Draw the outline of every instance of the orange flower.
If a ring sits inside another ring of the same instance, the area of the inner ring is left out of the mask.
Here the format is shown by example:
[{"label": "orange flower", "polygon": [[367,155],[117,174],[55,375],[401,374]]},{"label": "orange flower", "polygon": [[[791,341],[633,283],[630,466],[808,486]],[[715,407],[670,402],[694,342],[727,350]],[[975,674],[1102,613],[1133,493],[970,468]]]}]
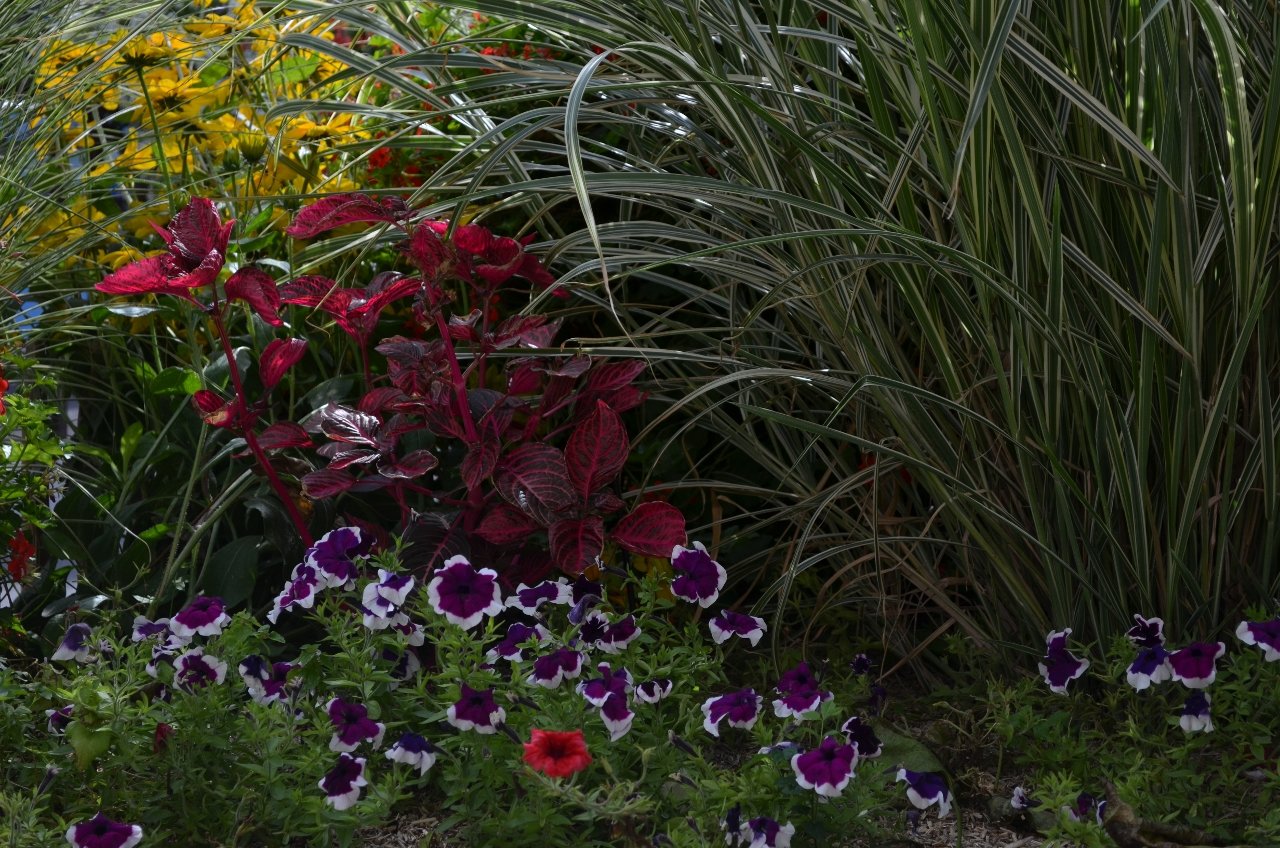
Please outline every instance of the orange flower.
[{"label": "orange flower", "polygon": [[592,761],[581,730],[565,731],[549,731],[534,728],[532,732],[532,741],[524,744],[524,761],[534,769],[556,778],[567,777],[585,769]]}]

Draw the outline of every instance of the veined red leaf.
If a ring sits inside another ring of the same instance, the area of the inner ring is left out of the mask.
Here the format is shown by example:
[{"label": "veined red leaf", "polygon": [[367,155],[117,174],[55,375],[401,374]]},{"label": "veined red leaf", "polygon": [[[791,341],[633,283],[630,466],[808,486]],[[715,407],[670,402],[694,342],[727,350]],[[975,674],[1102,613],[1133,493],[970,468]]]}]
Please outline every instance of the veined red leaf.
[{"label": "veined red leaf", "polygon": [[404,546],[400,558],[405,568],[419,574],[428,572],[456,554],[472,557],[472,550],[466,535],[458,525],[456,514],[431,513],[413,513],[403,535]]},{"label": "veined red leaf", "polygon": [[211,426],[227,429],[234,429],[239,424],[238,405],[234,399],[225,401],[212,391],[202,389],[192,394],[192,403],[203,420]]},{"label": "veined red leaf", "polygon": [[592,369],[585,382],[584,390],[604,393],[630,385],[640,373],[644,371],[647,366],[643,360],[627,360],[599,363]]},{"label": "veined red leaf", "polygon": [[376,417],[341,405],[332,401],[319,411],[320,429],[326,436],[336,441],[362,445],[374,446],[378,444],[377,432],[381,425],[380,420]]},{"label": "veined red leaf", "polygon": [[585,503],[592,493],[612,482],[625,464],[629,450],[629,440],[625,427],[617,413],[602,402],[597,401],[594,410],[575,428],[566,445],[565,462],[568,474],[581,500]]},{"label": "veined red leaf", "polygon": [[602,521],[598,516],[589,516],[579,519],[567,519],[556,522],[547,530],[552,557],[557,567],[568,574],[577,575],[591,565],[603,550],[604,533]]},{"label": "veined red leaf", "polygon": [[356,482],[355,478],[346,471],[325,468],[305,474],[302,480],[302,491],[308,497],[314,499],[322,499],[334,496],[350,489]]},{"label": "veined red leaf", "polygon": [[216,253],[224,258],[234,219],[223,225],[211,199],[196,196],[176,214],[164,230],[157,229],[165,239],[171,254],[189,272],[206,261],[210,254]]},{"label": "veined red leaf", "polygon": [[393,479],[411,479],[421,476],[436,467],[438,463],[437,457],[430,450],[422,449],[408,453],[402,457],[396,458],[394,462],[385,463],[378,466],[378,472],[385,477]]},{"label": "veined red leaf", "polygon": [[304,275],[286,283],[280,291],[281,302],[312,308],[320,306],[323,302],[328,309],[329,302],[341,289],[334,280],[318,275]]},{"label": "veined red leaf", "polygon": [[612,491],[602,490],[592,493],[588,501],[588,509],[599,514],[609,514],[625,508],[625,503],[616,495]]},{"label": "veined red leaf", "polygon": [[361,399],[358,405],[360,411],[369,414],[376,414],[390,408],[395,404],[405,399],[404,393],[396,387],[378,387],[365,394]]},{"label": "veined red leaf", "polygon": [[122,295],[165,292],[177,294],[189,295],[184,286],[178,291],[170,291],[164,256],[152,256],[126,265],[108,275],[95,287],[98,291],[112,295]]},{"label": "veined red leaf", "polygon": [[277,422],[264,430],[256,437],[259,444],[264,450],[275,450],[296,447],[309,447],[313,444],[306,431],[299,425],[293,422]]},{"label": "veined red leaf", "polygon": [[354,223],[391,223],[399,225],[410,212],[404,201],[397,197],[386,198],[381,202],[367,195],[356,193],[331,195],[300,209],[285,232],[295,239],[306,239],[341,226]]},{"label": "veined red leaf", "polygon": [[502,546],[514,545],[523,542],[530,534],[538,529],[538,525],[522,511],[513,506],[499,503],[481,519],[475,531],[476,535],[489,543]]},{"label": "veined red leaf", "polygon": [[308,343],[306,339],[291,338],[287,339],[275,339],[267,345],[259,359],[259,375],[265,387],[269,390],[274,388],[284,376],[305,354]]},{"label": "veined red leaf", "polygon": [[279,317],[280,297],[274,278],[259,269],[248,267],[237,270],[225,283],[225,292],[228,300],[244,300],[264,321],[273,326],[282,326],[283,320]]},{"label": "veined red leaf", "polygon": [[479,441],[469,446],[468,452],[461,462],[460,473],[464,482],[470,490],[479,486],[481,482],[492,474],[497,462],[500,451],[500,445],[496,438],[483,438]]},{"label": "veined red leaf", "polygon": [[552,511],[562,510],[575,504],[578,500],[567,472],[564,456],[559,449],[548,445],[534,443],[522,445],[506,456],[499,466],[494,482],[499,492],[509,503],[527,510],[530,496]]},{"label": "veined red leaf", "polygon": [[669,557],[674,546],[683,544],[686,538],[685,519],[679,510],[669,504],[654,501],[640,504],[629,514],[621,519],[610,535],[617,544],[630,552],[646,556]]}]

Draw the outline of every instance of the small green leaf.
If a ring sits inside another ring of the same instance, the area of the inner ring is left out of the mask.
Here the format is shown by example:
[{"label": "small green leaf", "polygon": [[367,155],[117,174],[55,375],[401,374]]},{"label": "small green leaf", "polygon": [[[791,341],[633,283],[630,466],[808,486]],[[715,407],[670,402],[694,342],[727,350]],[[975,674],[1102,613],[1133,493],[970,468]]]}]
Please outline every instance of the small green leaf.
[{"label": "small green leaf", "polygon": [[85,770],[92,764],[95,759],[105,753],[111,745],[112,739],[112,731],[108,728],[93,729],[73,720],[67,727],[66,736],[75,753],[77,767],[81,770]]},{"label": "small green leaf", "polygon": [[883,744],[882,760],[887,763],[897,763],[910,771],[923,772],[945,773],[945,768],[933,753],[921,743],[893,731],[883,722],[874,720],[869,723]]},{"label": "small green leaf", "polygon": [[164,369],[149,382],[149,390],[152,395],[179,395],[188,396],[192,395],[202,387],[199,375],[190,369],[179,367],[170,367]]},{"label": "small green leaf", "polygon": [[123,466],[128,466],[143,436],[143,425],[139,422],[133,422],[126,429],[120,439],[120,452]]}]

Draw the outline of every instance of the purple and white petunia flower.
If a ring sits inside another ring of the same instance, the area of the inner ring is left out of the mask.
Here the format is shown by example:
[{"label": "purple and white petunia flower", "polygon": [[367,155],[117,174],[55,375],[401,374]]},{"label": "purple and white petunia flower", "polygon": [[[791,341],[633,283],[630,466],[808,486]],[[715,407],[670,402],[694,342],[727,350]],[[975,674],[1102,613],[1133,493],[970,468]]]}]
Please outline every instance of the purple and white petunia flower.
[{"label": "purple and white petunia flower", "polygon": [[1195,690],[1189,696],[1180,714],[1179,724],[1185,733],[1202,732],[1211,732],[1214,728],[1210,713],[1210,699],[1207,693],[1201,690]]},{"label": "purple and white petunia flower", "polygon": [[597,707],[603,707],[609,696],[613,694],[626,694],[632,690],[632,678],[629,672],[624,668],[620,668],[615,672],[608,663],[601,663],[596,667],[600,677],[578,683],[577,690],[588,702]]},{"label": "purple and white petunia flower", "polygon": [[158,669],[160,664],[170,662],[185,645],[176,636],[166,631],[152,648],[151,657],[145,668],[147,674],[153,677],[158,677]]},{"label": "purple and white petunia flower", "polygon": [[871,726],[865,723],[857,715],[847,719],[841,727],[841,731],[845,734],[846,740],[856,748],[860,758],[874,758],[880,756],[883,749],[883,745]]},{"label": "purple and white petunia flower", "polygon": [[1105,808],[1107,803],[1105,799],[1100,801],[1093,795],[1086,792],[1082,792],[1071,807],[1063,807],[1071,819],[1078,822],[1084,821],[1091,816],[1100,827],[1103,823]]},{"label": "purple and white petunia flower", "polygon": [[225,605],[220,597],[200,595],[172,617],[169,624],[170,631],[185,644],[197,635],[209,637],[220,635],[224,626],[232,620],[225,610]]},{"label": "purple and white petunia flower", "polygon": [[505,721],[505,710],[496,703],[493,690],[475,690],[463,683],[461,687],[461,698],[447,710],[447,721],[459,730],[473,730],[478,733],[486,735],[495,733],[501,723]]},{"label": "purple and white petunia flower", "polygon": [[67,705],[61,708],[45,710],[47,721],[47,730],[52,735],[62,735],[65,731],[72,718],[74,709],[74,705]]},{"label": "purple and white petunia flower", "polygon": [[533,615],[545,604],[567,605],[571,603],[572,594],[570,585],[564,578],[554,581],[543,581],[531,587],[523,583],[519,584],[514,594],[506,600],[506,606],[518,608],[526,614]]},{"label": "purple and white petunia flower", "polygon": [[401,652],[390,649],[383,649],[381,655],[383,659],[395,663],[390,671],[391,681],[387,688],[394,690],[404,683],[414,678],[421,669],[422,665],[417,653],[410,647]]},{"label": "purple and white petunia flower", "polygon": [[1088,668],[1091,662],[1086,658],[1077,658],[1067,650],[1067,638],[1072,631],[1070,627],[1060,631],[1051,632],[1046,638],[1046,654],[1043,662],[1038,664],[1040,673],[1053,692],[1065,695],[1067,685],[1070,681],[1079,678]]},{"label": "purple and white petunia flower", "polygon": [[904,768],[897,771],[896,782],[907,782],[907,796],[912,805],[921,811],[937,803],[939,818],[948,816],[952,803],[952,796],[943,778],[935,773],[917,773]]},{"label": "purple and white petunia flower", "polygon": [[838,797],[853,776],[858,758],[857,752],[853,745],[841,743],[836,737],[826,736],[815,750],[794,754],[791,763],[798,785],[805,789],[812,789],[821,797]]},{"label": "purple and white petunia flower", "polygon": [[280,594],[274,598],[272,608],[267,614],[268,620],[273,624],[277,623],[280,614],[294,608],[309,609],[314,606],[316,593],[322,588],[319,570],[307,564],[300,564],[294,568],[290,579]]},{"label": "purple and white petunia flower", "polygon": [[163,638],[169,634],[170,619],[162,618],[152,621],[141,615],[134,618],[131,641],[137,643],[153,637],[159,637]]},{"label": "purple and white petunia flower", "polygon": [[606,696],[600,708],[600,715],[603,722],[610,733],[610,741],[616,741],[626,734],[631,728],[635,713],[630,710],[625,692],[612,692]]},{"label": "purple and white petunia flower", "polygon": [[285,662],[270,664],[257,655],[249,655],[236,667],[253,702],[265,705],[283,702],[288,696],[288,674],[298,666]]},{"label": "purple and white petunia flower", "polygon": [[72,825],[65,834],[66,841],[75,848],[132,848],[142,840],[143,832],[141,826],[111,821],[99,811],[92,819]]},{"label": "purple and white petunia flower", "polygon": [[715,644],[721,644],[734,636],[747,639],[754,648],[767,630],[765,621],[759,617],[739,613],[729,609],[723,609],[707,623]]},{"label": "purple and white petunia flower", "polygon": [[766,817],[757,817],[741,825],[741,841],[749,848],[789,848],[796,828],[789,822],[780,825],[776,820]]},{"label": "purple and white petunia flower", "polygon": [[778,693],[788,693],[812,691],[818,689],[819,683],[818,678],[812,672],[806,661],[798,664],[781,675],[775,689]]},{"label": "purple and white petunia flower", "polygon": [[581,652],[566,648],[561,648],[549,654],[535,658],[532,671],[527,678],[527,682],[547,688],[557,688],[563,680],[578,678],[583,666],[584,656]]},{"label": "purple and white petunia flower", "polygon": [[362,623],[368,630],[377,631],[408,625],[410,620],[407,614],[403,613],[398,605],[385,596],[380,583],[370,583],[364,587],[361,601]]},{"label": "purple and white petunia flower", "polygon": [[452,623],[469,630],[476,625],[486,616],[498,615],[504,608],[496,572],[491,569],[474,569],[466,557],[459,555],[448,559],[441,568],[435,570],[434,576],[427,586],[428,599],[432,609]]},{"label": "purple and white petunia flower", "polygon": [[372,547],[373,539],[366,539],[360,528],[351,526],[334,529],[317,540],[305,553],[304,564],[315,569],[321,588],[351,588],[357,573],[354,557],[366,555]]},{"label": "purple and white petunia flower", "polygon": [[673,690],[673,683],[671,679],[662,678],[645,681],[635,688],[635,695],[641,701],[647,703],[657,703],[670,695]]},{"label": "purple and white petunia flower", "polygon": [[228,666],[226,662],[204,654],[203,649],[197,647],[189,650],[178,656],[174,662],[175,673],[173,682],[180,687],[189,691],[207,686],[221,684],[225,679]]},{"label": "purple and white petunia flower", "polygon": [[1168,661],[1171,667],[1172,680],[1182,682],[1184,686],[1194,689],[1202,689],[1212,684],[1216,676],[1216,662],[1227,650],[1224,642],[1211,643],[1195,642],[1170,654]]},{"label": "purple and white petunia flower", "polygon": [[1135,625],[1126,632],[1126,637],[1136,646],[1140,648],[1150,648],[1165,645],[1165,638],[1163,631],[1164,623],[1162,619],[1153,617],[1149,619],[1145,618],[1140,614],[1134,614]]},{"label": "purple and white petunia flower", "polygon": [[763,698],[750,688],[707,699],[702,706],[704,717],[704,729],[713,736],[719,737],[719,724],[726,720],[729,726],[744,729],[751,729],[758,718]]},{"label": "purple and white petunia flower", "polygon": [[523,656],[521,646],[531,640],[540,643],[550,638],[550,633],[540,624],[529,625],[521,622],[514,622],[509,626],[505,637],[485,654],[489,662],[495,662],[500,658],[515,662],[523,661]]},{"label": "purple and white petunia flower", "polygon": [[702,543],[694,542],[692,548],[686,548],[680,545],[674,546],[671,557],[672,567],[676,575],[671,584],[672,595],[705,608],[714,603],[727,580],[727,573],[724,567],[710,557]]},{"label": "purple and white petunia flower", "polygon": [[408,574],[399,574],[382,569],[378,569],[379,579],[375,584],[378,594],[396,607],[400,607],[404,605],[415,584],[415,578]]},{"label": "purple and white petunia flower", "polygon": [[425,774],[435,763],[438,749],[423,737],[413,733],[404,733],[385,753],[386,758],[391,761],[405,763],[418,769],[420,776]]},{"label": "purple and white petunia flower", "polygon": [[68,661],[73,660],[79,663],[87,663],[92,646],[88,643],[92,632],[88,624],[80,623],[75,623],[69,626],[57,648],[50,658],[54,661]]},{"label": "purple and white petunia flower", "polygon": [[609,623],[605,628],[604,632],[594,643],[596,648],[607,654],[618,654],[640,635],[642,631],[637,625],[634,615],[628,615],[615,622]]},{"label": "purple and white petunia flower", "polygon": [[319,783],[319,788],[326,793],[326,802],[339,811],[349,809],[358,801],[362,787],[368,785],[364,775],[366,759],[353,757],[346,753],[341,753],[335,766]]},{"label": "purple and white petunia flower", "polygon": [[385,730],[385,725],[369,718],[367,706],[339,698],[334,698],[327,703],[325,709],[335,731],[328,746],[331,751],[346,753],[352,752],[363,742],[367,741],[375,748],[381,743]]},{"label": "purple and white petunia flower", "polygon": [[1010,801],[1010,806],[1014,809],[1020,811],[1032,809],[1040,806],[1040,802],[1032,797],[1022,786],[1017,786],[1013,789]]},{"label": "purple and white petunia flower", "polygon": [[1139,650],[1138,655],[1126,671],[1126,680],[1136,691],[1143,691],[1151,685],[1169,680],[1173,672],[1169,662],[1170,653],[1159,643]]},{"label": "purple and white petunia flower", "polygon": [[832,699],[833,693],[829,691],[809,690],[788,693],[779,698],[772,701],[775,715],[781,718],[793,717],[798,720],[803,720],[815,713],[824,702]]},{"label": "purple and white petunia flower", "polygon": [[1265,662],[1274,662],[1280,660],[1280,617],[1269,621],[1255,622],[1241,621],[1236,631],[1236,637],[1246,644],[1256,646],[1263,649]]}]

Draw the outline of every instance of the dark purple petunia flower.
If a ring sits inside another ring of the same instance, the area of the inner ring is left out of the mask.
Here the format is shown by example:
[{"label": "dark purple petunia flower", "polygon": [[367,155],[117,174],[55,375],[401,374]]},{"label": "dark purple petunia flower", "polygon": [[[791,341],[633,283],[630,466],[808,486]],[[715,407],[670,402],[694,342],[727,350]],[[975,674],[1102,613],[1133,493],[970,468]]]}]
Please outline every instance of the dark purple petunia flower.
[{"label": "dark purple petunia flower", "polygon": [[496,572],[491,569],[475,570],[465,556],[458,555],[447,560],[441,568],[437,569],[427,587],[428,599],[432,609],[452,623],[466,629],[472,628],[486,616],[498,615],[504,608]]},{"label": "dark purple petunia flower", "polygon": [[673,569],[677,576],[672,580],[671,591],[677,597],[705,608],[714,603],[727,580],[727,573],[723,566],[712,559],[701,542],[693,542],[693,548],[688,548],[678,545],[673,548],[671,559]]},{"label": "dark purple petunia flower", "polygon": [[1072,631],[1070,627],[1060,631],[1051,632],[1046,638],[1046,654],[1039,666],[1040,673],[1053,692],[1065,695],[1067,685],[1070,681],[1078,678],[1087,670],[1090,664],[1089,659],[1076,657],[1067,650],[1067,638]]},{"label": "dark purple petunia flower", "polygon": [[735,635],[748,640],[752,646],[756,646],[767,629],[765,622],[762,618],[740,613],[727,609],[723,609],[707,623],[714,642],[720,645]]},{"label": "dark purple petunia flower", "polygon": [[91,631],[89,625],[82,623],[75,623],[69,626],[57,648],[50,658],[54,661],[65,661],[74,660],[80,663],[87,663],[91,649],[89,642]]},{"label": "dark purple petunia flower", "polygon": [[530,641],[542,642],[550,638],[550,633],[540,625],[530,625],[520,622],[515,622],[509,626],[505,637],[494,647],[487,652],[486,657],[490,662],[495,662],[500,658],[515,662],[523,661],[522,645]]},{"label": "dark purple petunia flower", "polygon": [[795,828],[791,823],[779,824],[776,820],[766,817],[756,817],[741,825],[741,839],[748,848],[789,848]]},{"label": "dark purple petunia flower", "polygon": [[304,564],[315,569],[321,588],[349,587],[357,574],[354,558],[368,553],[372,547],[373,539],[367,539],[357,526],[337,528],[325,534],[308,549],[304,557]]},{"label": "dark purple petunia flower", "polygon": [[787,693],[772,702],[775,715],[781,718],[793,717],[798,720],[803,720],[818,710],[822,703],[833,698],[833,694],[829,691],[821,691],[817,689]]},{"label": "dark purple petunia flower", "polygon": [[618,654],[640,635],[642,631],[637,625],[634,615],[628,615],[615,622],[608,624],[600,638],[594,642],[596,648],[607,654]]},{"label": "dark purple petunia flower", "polygon": [[132,633],[132,641],[136,643],[154,637],[163,637],[169,634],[169,618],[158,619],[154,622],[141,615],[134,618]]},{"label": "dark purple petunia flower", "polygon": [[226,613],[224,603],[220,597],[200,595],[175,615],[170,620],[169,628],[174,635],[185,644],[197,635],[209,637],[221,634],[223,627],[230,622],[230,616]]},{"label": "dark purple petunia flower", "polygon": [[417,768],[420,776],[424,774],[434,766],[438,749],[420,735],[412,733],[404,733],[385,753],[386,758],[391,761],[404,763]]},{"label": "dark purple petunia flower", "polygon": [[1151,648],[1165,645],[1165,637],[1163,633],[1164,621],[1159,618],[1146,619],[1140,614],[1134,614],[1135,625],[1126,632],[1127,638],[1136,646],[1140,648]]},{"label": "dark purple petunia flower", "polygon": [[1201,690],[1195,690],[1189,696],[1181,712],[1179,723],[1185,733],[1200,732],[1211,732],[1214,728],[1210,713],[1210,699],[1207,693]]},{"label": "dark purple petunia flower", "polygon": [[1264,661],[1273,662],[1280,660],[1280,617],[1269,621],[1255,622],[1241,621],[1236,631],[1237,638],[1246,644],[1262,648],[1264,652]]},{"label": "dark purple petunia flower", "polygon": [[47,729],[50,734],[55,735],[60,735],[64,733],[72,718],[74,708],[72,704],[56,709],[49,709],[45,711],[47,719]]},{"label": "dark purple petunia flower", "polygon": [[364,705],[339,698],[333,698],[326,705],[326,711],[335,731],[329,745],[330,751],[346,753],[354,751],[361,742],[368,741],[375,748],[381,743],[386,726],[369,718],[367,709]]},{"label": "dark purple petunia flower", "polygon": [[265,705],[285,701],[288,695],[288,674],[297,666],[283,662],[270,664],[257,655],[249,655],[236,667],[253,702]]},{"label": "dark purple petunia flower", "polygon": [[1156,683],[1160,683],[1170,679],[1172,670],[1168,661],[1170,654],[1162,645],[1157,644],[1150,647],[1140,649],[1139,653],[1126,672],[1126,680],[1136,691],[1141,691]]},{"label": "dark purple petunia flower", "polygon": [[395,607],[400,607],[404,605],[415,584],[415,578],[408,574],[399,574],[382,569],[378,569],[379,578],[375,585],[378,594]]},{"label": "dark purple petunia flower", "polygon": [[367,785],[364,773],[366,762],[365,758],[354,758],[346,753],[341,753],[336,765],[319,783],[319,788],[326,793],[326,802],[339,811],[352,807],[358,800],[361,793],[361,788]]},{"label": "dark purple petunia flower", "polygon": [[846,740],[856,748],[860,758],[876,758],[882,753],[883,745],[870,725],[866,724],[856,715],[847,720],[841,727],[841,731],[845,734]]},{"label": "dark purple petunia flower", "polygon": [[515,592],[506,602],[508,607],[514,607],[529,615],[536,613],[541,606],[548,603],[562,605],[571,603],[572,594],[570,585],[564,578],[556,581],[543,581],[531,587],[523,583],[519,584]]},{"label": "dark purple petunia flower", "polygon": [[647,703],[656,703],[670,695],[673,690],[673,683],[671,679],[662,678],[649,680],[638,685],[635,690],[636,697],[641,701]]},{"label": "dark purple petunia flower", "polygon": [[629,672],[623,667],[614,672],[608,663],[601,663],[596,667],[600,677],[579,683],[577,690],[588,702],[597,707],[602,707],[610,694],[625,694],[632,690],[632,678]]},{"label": "dark purple petunia flower", "polygon": [[596,611],[590,611],[581,619],[577,634],[577,640],[587,647],[597,647],[601,642],[606,640],[610,624],[608,619],[603,613]]},{"label": "dark purple petunia flower", "polygon": [[274,599],[272,608],[267,614],[268,620],[273,624],[277,623],[280,614],[295,607],[307,609],[313,608],[316,593],[322,588],[319,570],[307,564],[300,564],[294,568],[290,579],[280,594]]},{"label": "dark purple petunia flower", "polygon": [[874,665],[870,657],[865,653],[858,653],[849,664],[850,668],[855,675],[864,676],[868,675],[872,672]]},{"label": "dark purple petunia flower", "polygon": [[142,840],[143,832],[140,826],[112,821],[99,812],[90,820],[72,825],[67,831],[65,836],[68,843],[75,848],[132,848]]},{"label": "dark purple petunia flower", "polygon": [[707,699],[702,706],[704,717],[704,729],[713,736],[719,736],[719,724],[725,720],[732,727],[749,729],[753,727],[758,717],[764,698],[751,689],[745,689]]},{"label": "dark purple petunia flower", "polygon": [[795,754],[790,761],[800,788],[815,790],[818,795],[826,797],[838,797],[853,776],[858,757],[856,750],[852,745],[841,743],[836,737],[826,736],[815,750]]},{"label": "dark purple petunia flower", "polygon": [[174,662],[175,673],[174,683],[184,689],[190,691],[210,685],[220,684],[226,679],[227,663],[214,657],[205,655],[202,648],[193,648],[178,656]]},{"label": "dark purple petunia flower", "polygon": [[631,728],[635,713],[630,710],[625,692],[611,692],[605,698],[603,703],[600,707],[600,716],[610,734],[611,741],[616,741],[626,734]]},{"label": "dark purple petunia flower", "polygon": [[539,657],[534,660],[532,672],[527,679],[529,683],[548,688],[557,688],[563,680],[577,678],[582,670],[584,657],[581,652],[566,648],[561,648],[547,655]]},{"label": "dark purple petunia flower", "polygon": [[923,810],[937,803],[939,818],[947,816],[951,810],[952,797],[942,777],[934,773],[919,773],[900,768],[895,779],[899,782],[906,781],[908,800],[918,809]]},{"label": "dark purple petunia flower", "polygon": [[370,630],[377,631],[408,625],[410,621],[409,616],[401,611],[400,607],[382,593],[380,583],[373,582],[364,587],[360,606],[363,625]]},{"label": "dark purple petunia flower", "polygon": [[779,693],[807,692],[818,689],[819,682],[806,662],[801,662],[794,667],[783,673],[780,677],[775,689]]},{"label": "dark purple petunia flower", "polygon": [[1105,799],[1100,801],[1093,795],[1083,791],[1077,798],[1073,806],[1064,808],[1071,819],[1078,822],[1083,821],[1092,816],[1097,824],[1102,826],[1106,803]]},{"label": "dark purple petunia flower", "polygon": [[487,735],[495,733],[506,717],[505,710],[496,703],[493,690],[475,690],[462,683],[460,699],[447,710],[447,721],[459,730],[473,730],[478,733]]},{"label": "dark purple petunia flower", "polygon": [[423,667],[416,651],[410,647],[401,652],[390,649],[382,649],[381,658],[393,663],[390,673],[392,679],[387,688],[394,690],[404,683],[414,678]]},{"label": "dark purple petunia flower", "polygon": [[1172,679],[1183,683],[1187,688],[1202,689],[1212,684],[1216,676],[1216,660],[1224,654],[1226,649],[1225,643],[1220,642],[1212,643],[1195,642],[1170,654],[1168,661],[1171,668]]},{"label": "dark purple petunia flower", "polygon": [[1013,809],[1021,811],[1026,810],[1033,809],[1040,806],[1040,802],[1030,796],[1028,792],[1021,786],[1016,786],[1012,792],[1012,796],[1010,800],[1010,805]]}]

